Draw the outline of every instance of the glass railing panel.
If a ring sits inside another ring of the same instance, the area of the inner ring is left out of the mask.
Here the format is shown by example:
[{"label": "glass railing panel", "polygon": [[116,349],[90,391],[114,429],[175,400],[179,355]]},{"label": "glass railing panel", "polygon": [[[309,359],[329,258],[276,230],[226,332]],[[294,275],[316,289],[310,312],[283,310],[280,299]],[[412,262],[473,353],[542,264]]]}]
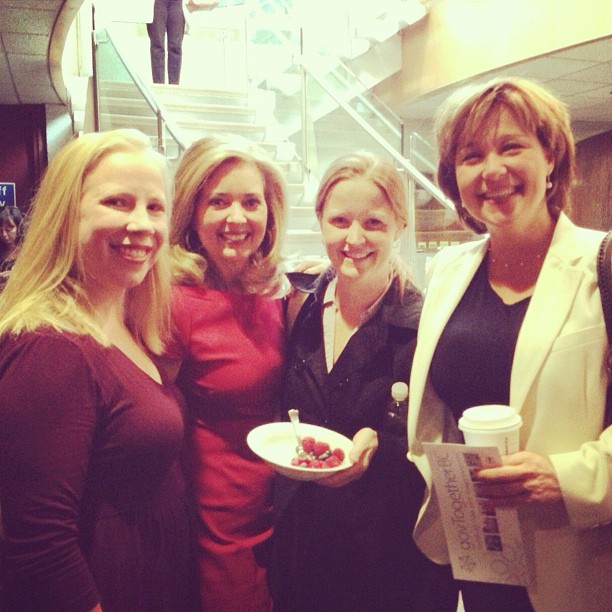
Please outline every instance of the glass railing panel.
[{"label": "glass railing panel", "polygon": [[343,62],[338,62],[333,71],[323,77],[332,87],[334,82],[338,84],[339,95],[344,90],[345,98],[353,109],[368,121],[373,128],[377,129],[382,136],[401,153],[405,155],[403,148],[402,135],[403,126],[400,118],[378,98],[370,90]]},{"label": "glass railing panel", "polygon": [[[389,157],[387,151],[381,146],[380,142],[358,124],[354,117],[333,98],[327,94],[318,81],[308,74],[306,80],[306,95],[309,125],[307,126],[312,132],[312,139],[315,149],[314,156],[320,171],[324,170],[335,158],[350,151],[359,149],[368,150],[385,157]],[[352,98],[344,101],[351,109],[356,101]],[[384,127],[378,124],[377,129]]]},{"label": "glass railing panel", "polygon": [[163,110],[136,74],[129,67],[117,49],[106,29],[94,31],[94,51],[97,117],[97,128],[101,131],[123,128],[135,128],[149,136],[154,147],[170,158],[177,157],[185,147],[183,139],[178,130],[165,115]]},{"label": "glass railing panel", "polygon": [[444,246],[473,239],[474,235],[461,226],[454,208],[435,185],[433,171],[420,171],[395,149],[389,127],[369,116],[364,118],[364,113],[356,112],[352,104],[345,104],[341,97],[335,98],[314,76],[306,75],[307,128],[309,132],[308,145],[309,151],[308,156],[313,171],[320,176],[330,162],[340,155],[356,149],[368,150],[384,158],[391,160],[405,177],[407,189],[409,230],[401,243],[401,251],[409,260],[414,261],[420,278],[424,280],[424,264],[431,255]]},{"label": "glass railing panel", "polygon": [[[275,119],[292,144],[298,157],[304,163],[306,191],[304,202],[311,203],[321,174],[336,157],[352,150],[364,149],[393,160],[406,178],[409,213],[409,229],[402,242],[401,251],[416,264],[419,280],[423,280],[425,261],[446,244],[468,240],[474,237],[459,225],[454,208],[435,183],[436,152],[431,145],[417,134],[405,135],[402,120],[377,98],[339,58],[306,40],[303,31],[298,34],[289,27],[290,20],[279,20],[283,28],[266,30],[266,24],[262,22],[261,29],[253,39],[261,43],[267,40],[274,48],[268,51],[270,59],[262,70],[263,75],[258,83],[274,91],[276,96]],[[308,49],[307,55],[301,56],[301,48]]]},{"label": "glass railing panel", "polygon": [[434,146],[416,132],[410,132],[406,138],[406,145],[407,155],[411,162],[428,174],[433,176],[436,171],[437,163],[437,152]]}]

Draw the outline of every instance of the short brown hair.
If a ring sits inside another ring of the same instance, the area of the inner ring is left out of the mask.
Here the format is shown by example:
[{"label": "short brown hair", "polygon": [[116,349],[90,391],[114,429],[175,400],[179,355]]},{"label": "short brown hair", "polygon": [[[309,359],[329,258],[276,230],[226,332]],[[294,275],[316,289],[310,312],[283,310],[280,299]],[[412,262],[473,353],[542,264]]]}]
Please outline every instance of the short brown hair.
[{"label": "short brown hair", "polygon": [[570,208],[570,191],[575,177],[575,143],[566,106],[540,85],[530,80],[519,78],[498,78],[481,85],[474,85],[463,88],[451,95],[439,110],[436,119],[436,133],[439,154],[438,173],[438,182],[442,190],[454,203],[460,217],[472,229],[479,233],[485,233],[486,227],[469,215],[462,205],[456,178],[456,157],[459,140],[466,133],[471,134],[481,130],[486,122],[503,108],[511,112],[523,129],[535,135],[554,164],[550,179],[553,187],[547,191],[547,206],[552,217],[557,218],[561,210]]}]

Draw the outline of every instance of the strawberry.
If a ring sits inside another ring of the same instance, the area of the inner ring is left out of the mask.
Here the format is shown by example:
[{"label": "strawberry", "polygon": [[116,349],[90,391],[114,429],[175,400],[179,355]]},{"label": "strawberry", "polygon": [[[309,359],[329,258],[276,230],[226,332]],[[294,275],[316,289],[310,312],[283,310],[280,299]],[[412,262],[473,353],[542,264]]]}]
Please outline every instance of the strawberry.
[{"label": "strawberry", "polygon": [[328,468],[331,468],[339,466],[342,462],[337,456],[333,455],[330,455],[324,462],[324,466]]},{"label": "strawberry", "polygon": [[315,443],[315,438],[311,436],[306,436],[302,438],[302,446],[303,450],[307,453],[309,453],[313,452],[314,447]]},{"label": "strawberry", "polygon": [[318,441],[313,436],[307,436],[302,439],[302,449],[291,461],[292,466],[312,468],[312,469],[333,468],[340,466],[345,458],[345,452],[340,448],[336,448],[332,451],[328,442]]},{"label": "strawberry", "polygon": [[345,456],[344,450],[340,448],[336,448],[332,451],[332,455],[338,458],[341,462],[344,460]]},{"label": "strawberry", "polygon": [[330,453],[330,447],[327,442],[315,441],[313,451],[317,458],[321,458],[322,455],[326,453]]}]

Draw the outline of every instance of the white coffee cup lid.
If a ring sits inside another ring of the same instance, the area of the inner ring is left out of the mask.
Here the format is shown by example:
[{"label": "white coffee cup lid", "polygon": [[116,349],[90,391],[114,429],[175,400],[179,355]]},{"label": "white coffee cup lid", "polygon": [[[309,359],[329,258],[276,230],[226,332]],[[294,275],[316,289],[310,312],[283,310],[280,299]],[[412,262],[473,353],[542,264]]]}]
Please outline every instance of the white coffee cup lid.
[{"label": "white coffee cup lid", "polygon": [[392,398],[396,401],[404,401],[408,398],[409,392],[408,386],[405,382],[399,381],[392,384],[391,391]]},{"label": "white coffee cup lid", "polygon": [[522,420],[519,414],[510,406],[490,404],[492,405],[486,405],[476,406],[465,410],[458,424],[461,430],[467,429],[492,430],[516,426],[521,424]]}]

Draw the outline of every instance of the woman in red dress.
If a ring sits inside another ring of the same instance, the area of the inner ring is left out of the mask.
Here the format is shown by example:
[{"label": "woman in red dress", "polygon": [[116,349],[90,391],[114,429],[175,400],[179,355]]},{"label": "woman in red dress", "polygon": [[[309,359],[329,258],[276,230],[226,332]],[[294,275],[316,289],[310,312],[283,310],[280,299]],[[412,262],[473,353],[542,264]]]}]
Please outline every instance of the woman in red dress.
[{"label": "woman in red dress", "polygon": [[285,190],[283,177],[262,148],[242,139],[213,137],[196,141],[186,152],[177,171],[171,240],[175,281],[172,310],[176,340],[170,356],[181,360],[177,381],[187,401],[191,422],[190,447],[190,473],[198,518],[198,541],[201,600],[204,610],[218,612],[241,610],[268,612],[271,608],[264,565],[258,557],[257,546],[269,538],[272,531],[271,502],[272,471],[247,449],[246,434],[255,426],[275,420],[284,339],[283,304],[278,297],[283,278],[279,265],[285,213]]}]

